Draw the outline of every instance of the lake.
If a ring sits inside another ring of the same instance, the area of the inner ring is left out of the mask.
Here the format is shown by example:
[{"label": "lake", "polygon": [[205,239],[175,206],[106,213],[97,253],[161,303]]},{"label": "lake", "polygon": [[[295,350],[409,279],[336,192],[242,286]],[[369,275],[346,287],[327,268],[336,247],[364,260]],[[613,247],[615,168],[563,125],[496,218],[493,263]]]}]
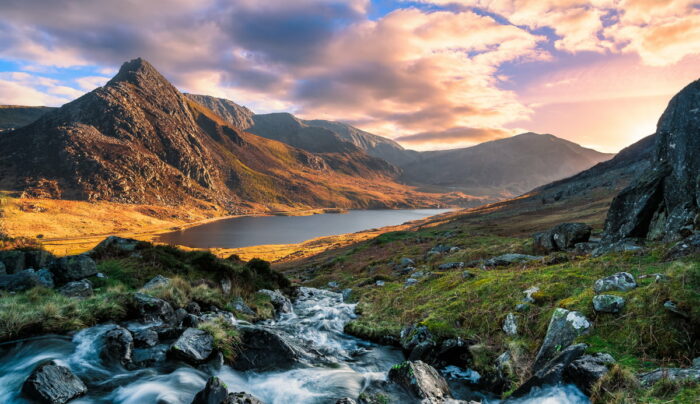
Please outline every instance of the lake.
[{"label": "lake", "polygon": [[306,216],[249,216],[224,219],[160,235],[156,240],[160,242],[197,248],[236,248],[260,245],[279,244],[293,244],[320,237],[350,233],[376,228],[397,225],[450,211],[450,209],[407,209],[403,210],[352,210],[343,214],[335,214],[331,213]]}]

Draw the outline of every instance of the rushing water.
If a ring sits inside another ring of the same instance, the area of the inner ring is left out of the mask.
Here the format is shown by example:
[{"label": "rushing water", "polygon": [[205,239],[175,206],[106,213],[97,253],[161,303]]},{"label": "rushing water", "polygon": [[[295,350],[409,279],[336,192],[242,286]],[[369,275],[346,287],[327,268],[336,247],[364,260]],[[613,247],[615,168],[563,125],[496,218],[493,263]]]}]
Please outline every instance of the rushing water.
[{"label": "rushing water", "polygon": [[[240,325],[251,327],[270,327],[309,351],[318,352],[324,359],[323,363],[284,371],[260,372],[239,372],[227,366],[213,372],[226,383],[230,391],[243,391],[253,394],[268,404],[319,403],[334,403],[338,398],[346,396],[357,398],[364,388],[374,380],[384,380],[390,367],[404,360],[402,353],[394,348],[376,345],[350,336],[342,332],[344,325],[355,317],[353,304],[344,303],[339,293],[302,287],[293,312],[277,320],[254,325]],[[209,375],[204,371],[178,363],[167,362],[161,366],[130,371],[105,365],[99,358],[103,335],[113,325],[101,325],[80,331],[72,337],[50,336],[0,345],[0,404],[27,403],[20,396],[21,385],[38,363],[52,359],[69,368],[88,385],[88,394],[70,403],[104,403],[145,404],[149,403],[190,404],[196,392],[203,388]],[[518,404],[581,404],[589,402],[576,388],[564,386],[538,391],[516,402]],[[468,370],[451,369],[454,374],[474,375]]]},{"label": "rushing water", "polygon": [[161,235],[157,240],[161,242],[198,248],[235,248],[259,245],[299,243],[314,238],[348,233],[400,224],[446,212],[450,209],[411,209],[409,210],[353,210],[343,214],[319,214],[307,216],[250,216],[224,219]]}]

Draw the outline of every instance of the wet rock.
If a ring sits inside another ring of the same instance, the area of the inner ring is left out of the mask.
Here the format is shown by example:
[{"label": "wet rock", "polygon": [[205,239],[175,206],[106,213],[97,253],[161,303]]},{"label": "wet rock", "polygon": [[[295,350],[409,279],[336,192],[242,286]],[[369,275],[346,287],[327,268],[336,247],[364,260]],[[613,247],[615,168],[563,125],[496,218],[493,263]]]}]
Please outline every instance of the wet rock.
[{"label": "wet rock", "polygon": [[229,394],[228,400],[225,404],[265,404],[261,400],[250,394],[243,392],[235,392]]},{"label": "wet rock", "polygon": [[89,256],[83,253],[82,255],[66,256],[53,261],[49,268],[53,274],[56,282],[60,284],[83,279],[96,274],[97,272],[97,267],[95,261]]},{"label": "wet rock", "polygon": [[201,308],[198,303],[194,302],[189,302],[185,307],[186,312],[187,312],[194,315],[200,315],[201,313]]},{"label": "wet rock", "polygon": [[461,368],[467,368],[472,365],[473,359],[470,349],[471,343],[460,338],[453,338],[442,341],[436,348],[434,357],[430,358],[430,364],[441,369],[447,366],[455,366]]},{"label": "wet rock", "polygon": [[58,292],[65,296],[71,297],[84,298],[88,297],[93,296],[93,291],[92,284],[89,280],[85,279],[83,280],[70,282],[61,287]]},{"label": "wet rock", "polygon": [[502,328],[506,335],[510,336],[514,336],[518,334],[517,320],[517,316],[512,313],[508,313],[504,321]]},{"label": "wet rock", "polygon": [[615,363],[614,359],[611,355],[604,353],[597,353],[593,355],[584,355],[572,362],[565,368],[564,381],[568,383],[572,383],[576,385],[589,396],[591,389],[594,384],[608,372],[609,366]]},{"label": "wet rock", "polygon": [[352,293],[352,289],[348,288],[344,289],[343,289],[341,293],[343,298],[344,303],[345,302],[349,301],[350,297]]},{"label": "wet rock", "polygon": [[238,312],[242,313],[249,316],[255,316],[256,314],[245,302],[242,297],[239,296],[234,299],[230,304],[232,308]]},{"label": "wet rock", "polygon": [[153,347],[147,348],[135,348],[132,355],[132,362],[135,367],[141,367],[139,368],[150,367],[165,362],[167,358],[167,353],[169,349],[169,345],[164,344],[160,344]]},{"label": "wet rock", "polygon": [[534,247],[536,251],[546,253],[557,251],[563,251],[574,248],[576,243],[587,242],[590,237],[592,228],[584,223],[562,223],[545,232],[538,233],[533,236],[534,240]]},{"label": "wet rock", "polygon": [[568,346],[550,360],[540,365],[536,365],[533,369],[535,371],[534,375],[514,391],[511,396],[515,398],[524,396],[535,388],[539,388],[548,385],[555,385],[561,383],[564,377],[565,372],[568,366],[574,361],[582,356],[587,348],[586,344],[578,344],[570,346]]},{"label": "wet rock", "polygon": [[694,368],[660,368],[653,371],[641,374],[637,376],[641,384],[646,387],[650,386],[662,379],[665,379],[673,381],[678,380],[689,380],[697,382],[700,382],[700,369]]},{"label": "wet rock", "polygon": [[664,260],[674,260],[682,258],[688,256],[696,254],[700,254],[700,233],[689,236],[677,243],[669,249],[665,255]]},{"label": "wet rock", "polygon": [[459,269],[464,268],[465,264],[464,262],[452,262],[448,263],[444,263],[439,265],[438,268],[440,270],[446,270]]},{"label": "wet rock", "polygon": [[94,253],[104,255],[127,255],[137,250],[138,248],[147,244],[138,240],[113,236],[109,236],[98,244],[93,250]]},{"label": "wet rock", "polygon": [[104,345],[100,355],[102,359],[108,363],[116,362],[125,367],[131,364],[132,360],[132,355],[134,347],[134,342],[132,334],[126,329],[121,327],[117,327],[105,333],[104,340]]},{"label": "wet rock", "polygon": [[348,397],[345,397],[338,400],[337,400],[335,404],[356,404],[358,403],[354,400]]},{"label": "wet rock", "polygon": [[482,264],[486,267],[507,266],[521,263],[525,263],[541,259],[542,257],[533,256],[524,254],[518,254],[512,253],[510,254],[505,254],[484,260]]},{"label": "wet rock", "polygon": [[208,360],[214,349],[214,337],[206,331],[194,328],[187,328],[171,347],[170,352],[177,358],[191,364],[198,364]]},{"label": "wet rock", "polygon": [[204,389],[198,392],[193,399],[192,404],[223,404],[227,403],[228,393],[226,385],[217,377],[210,377],[208,380]]},{"label": "wet rock", "polygon": [[148,328],[146,329],[142,329],[135,331],[132,333],[135,346],[140,348],[147,347],[152,347],[157,345],[159,341],[159,337],[157,332],[154,329]]},{"label": "wet rock", "polygon": [[687,320],[690,319],[690,315],[687,311],[683,310],[680,308],[678,306],[674,301],[669,300],[664,303],[664,309],[671,313],[672,313]]},{"label": "wet rock", "polygon": [[4,265],[6,274],[13,274],[21,271],[27,268],[25,258],[25,254],[23,251],[15,250],[8,251],[0,251],[0,260]]},{"label": "wet rock", "polygon": [[5,275],[0,275],[0,290],[3,290],[11,292],[18,292],[25,291],[38,286],[45,286],[37,275],[34,270],[30,269],[23,270],[16,273]]},{"label": "wet rock", "polygon": [[606,295],[603,294],[594,296],[592,300],[595,311],[599,312],[610,313],[619,313],[623,308],[625,304],[625,299],[619,296],[611,295]]},{"label": "wet rock", "polygon": [[44,268],[35,272],[41,284],[45,287],[49,288],[53,288],[55,285],[53,275],[48,269]]},{"label": "wet rock", "polygon": [[65,403],[74,398],[84,395],[87,391],[85,384],[66,367],[57,364],[52,361],[40,365],[34,370],[22,386],[22,390],[25,395],[41,403],[60,404]]},{"label": "wet rock", "polygon": [[[178,339],[187,327],[183,328],[174,326],[169,326],[159,326],[151,329],[157,332],[159,340],[161,341],[170,340]],[[190,327],[193,328],[195,327]]]},{"label": "wet rock", "polygon": [[291,313],[293,310],[293,306],[290,300],[285,296],[278,290],[273,291],[266,289],[262,289],[257,292],[262,293],[270,297],[272,305],[275,307],[276,312],[279,316],[281,314]]},{"label": "wet rock", "polygon": [[50,252],[43,250],[31,250],[25,252],[25,263],[26,267],[31,268],[45,268],[56,258]]},{"label": "wet rock", "polygon": [[171,283],[170,279],[161,275],[156,275],[156,276],[147,282],[141,289],[146,291],[168,286]]},{"label": "wet rock", "polygon": [[568,347],[576,338],[589,332],[592,326],[585,316],[579,312],[566,310],[567,309],[557,308],[552,315],[545,338],[536,356],[533,368],[535,371],[541,368],[556,356],[557,352],[561,349]]},{"label": "wet rock", "polygon": [[388,374],[388,380],[399,385],[411,393],[418,398],[429,402],[438,402],[452,398],[446,381],[434,368],[421,361],[407,361],[395,366],[391,368]]},{"label": "wet rock", "polygon": [[609,291],[627,291],[636,288],[637,284],[633,275],[626,272],[620,272],[605,278],[599,279],[595,282],[594,287],[595,294]]},{"label": "wet rock", "polygon": [[185,315],[186,316],[182,319],[181,323],[183,327],[192,328],[197,328],[202,321],[199,316],[194,315],[189,313]]},{"label": "wet rock", "polygon": [[233,365],[235,369],[243,371],[250,370],[258,371],[285,370],[307,362],[309,355],[291,341],[287,340],[280,334],[272,330],[263,328],[249,328],[243,330],[242,337],[241,347],[239,355]]},{"label": "wet rock", "polygon": [[157,298],[141,293],[135,293],[133,296],[136,307],[144,323],[161,322],[168,324],[174,324],[176,319],[175,311],[169,303],[161,299]]},{"label": "wet rock", "polygon": [[403,328],[400,333],[400,344],[404,352],[410,353],[417,346],[422,343],[429,342],[435,342],[435,339],[426,326],[409,325]]}]

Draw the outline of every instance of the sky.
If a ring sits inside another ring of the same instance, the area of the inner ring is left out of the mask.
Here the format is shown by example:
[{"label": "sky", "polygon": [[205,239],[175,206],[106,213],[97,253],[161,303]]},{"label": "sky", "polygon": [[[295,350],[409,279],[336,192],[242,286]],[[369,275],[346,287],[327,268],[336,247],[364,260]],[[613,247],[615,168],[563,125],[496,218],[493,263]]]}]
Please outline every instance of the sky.
[{"label": "sky", "polygon": [[528,131],[552,134],[604,152],[615,152],[652,132],[669,99],[700,74],[700,1],[676,0],[151,0],[1,0],[0,5],[0,104],[59,106],[105,83],[124,61],[143,56],[181,90],[231,99],[259,113],[287,111],[304,118],[339,120],[400,142],[404,147],[421,150],[463,147]]}]

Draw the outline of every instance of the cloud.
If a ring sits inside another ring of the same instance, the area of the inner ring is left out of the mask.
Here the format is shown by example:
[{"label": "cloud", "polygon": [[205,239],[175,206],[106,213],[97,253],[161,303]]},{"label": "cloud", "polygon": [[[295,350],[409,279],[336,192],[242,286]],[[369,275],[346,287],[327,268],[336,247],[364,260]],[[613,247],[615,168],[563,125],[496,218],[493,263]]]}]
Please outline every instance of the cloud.
[{"label": "cloud", "polygon": [[23,72],[0,72],[0,104],[39,106],[47,105],[51,106],[60,105],[69,101],[83,94],[74,89],[62,85],[56,80]]}]

